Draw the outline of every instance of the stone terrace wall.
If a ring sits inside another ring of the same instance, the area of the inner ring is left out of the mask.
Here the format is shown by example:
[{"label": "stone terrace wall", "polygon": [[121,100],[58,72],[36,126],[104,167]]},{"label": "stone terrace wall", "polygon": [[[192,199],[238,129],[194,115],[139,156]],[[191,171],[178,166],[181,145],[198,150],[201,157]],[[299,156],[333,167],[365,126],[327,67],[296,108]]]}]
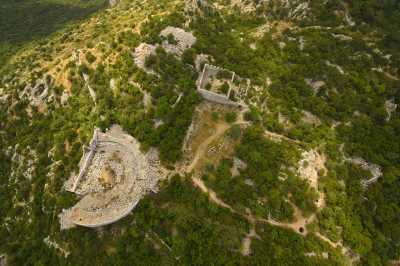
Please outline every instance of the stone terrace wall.
[{"label": "stone terrace wall", "polygon": [[208,100],[209,101],[221,104],[235,106],[239,106],[242,105],[238,103],[230,100],[227,96],[220,94],[215,93],[204,89],[200,89],[199,87],[198,91],[204,99]]}]

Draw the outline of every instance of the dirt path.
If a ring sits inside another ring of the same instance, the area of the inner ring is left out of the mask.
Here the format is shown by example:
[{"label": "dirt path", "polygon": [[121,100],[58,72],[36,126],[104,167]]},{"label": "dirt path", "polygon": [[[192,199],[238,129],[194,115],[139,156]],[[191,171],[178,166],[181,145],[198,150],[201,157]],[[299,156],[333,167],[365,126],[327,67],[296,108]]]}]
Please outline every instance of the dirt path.
[{"label": "dirt path", "polygon": [[222,200],[218,198],[217,194],[212,190],[207,187],[201,178],[200,178],[193,176],[192,179],[192,181],[195,187],[197,187],[204,193],[208,194],[210,200],[219,206],[229,209],[231,212],[236,213],[237,213],[230,205],[226,203]]},{"label": "dirt path", "polygon": [[[306,225],[315,220],[317,214],[314,214],[307,218],[303,214],[293,203],[292,205],[295,210],[295,222],[291,223],[278,222],[270,218],[270,219],[255,218],[248,214],[244,216],[251,222],[255,220],[259,222],[265,222],[279,227],[291,229],[300,234],[307,235]],[[229,129],[231,125],[224,123],[219,123],[216,127],[215,132],[200,144],[189,166],[185,169],[187,173],[192,172],[198,164],[200,159],[206,154],[209,145],[225,133]],[[222,207],[226,208],[235,213],[237,213],[232,207],[217,196],[216,192],[207,187],[201,178],[193,174],[192,181],[194,186],[199,188],[204,193],[208,194],[211,201]],[[317,183],[318,177],[315,176],[320,168],[324,167],[320,160],[319,159],[318,164],[308,164],[311,166],[306,169],[312,177],[311,186],[318,190]],[[298,142],[284,136],[272,132],[266,131],[266,135],[280,140],[284,139],[293,142]],[[320,193],[320,198],[318,206],[318,210],[324,208],[324,198],[323,193]],[[243,120],[243,116],[240,116],[236,124],[248,124]],[[319,158],[315,155],[312,159]],[[313,166],[316,169],[308,169]]]},{"label": "dirt path", "polygon": [[301,143],[297,140],[292,139],[280,134],[266,130],[265,129],[264,135],[265,133],[265,136],[271,139],[275,140],[280,141],[284,140],[293,143],[299,144]]},{"label": "dirt path", "polygon": [[[253,216],[248,208],[247,214],[239,213],[230,205],[219,198],[216,192],[206,186],[204,182],[195,172],[192,176],[192,181],[194,186],[200,189],[203,193],[207,194],[211,201],[221,207],[228,209],[233,213],[241,215],[251,224],[251,228],[248,234],[242,239],[241,255],[246,256],[251,255],[251,243],[253,238],[259,238],[254,227],[257,222],[265,223],[287,229],[290,229],[299,234],[305,236],[308,234],[306,226],[316,220],[318,210],[319,211],[325,207],[325,195],[321,191],[317,204],[317,212],[306,218],[298,207],[291,203],[295,211],[294,215],[295,221],[290,223],[276,221],[271,218],[267,219]],[[326,170],[325,165],[325,157],[320,155],[315,150],[303,153],[303,160],[298,163],[303,164],[304,161],[309,161],[306,167],[299,166],[299,174],[309,180],[311,186],[318,191],[318,171],[322,169]],[[198,147],[190,164],[179,171],[189,173],[193,172],[203,156],[206,156],[209,145],[224,134],[232,125],[222,122],[217,124],[213,134],[204,140]],[[283,140],[298,144],[301,142],[270,131],[265,131],[265,136],[279,141]],[[331,245],[334,249],[342,245],[339,243],[335,243],[319,233],[316,233],[317,237]],[[244,111],[242,111],[235,125],[248,125],[249,122],[244,121],[243,117]]]},{"label": "dirt path", "polygon": [[187,167],[186,172],[192,172],[195,167],[200,159],[202,158],[207,151],[208,146],[215,140],[221,136],[226,132],[226,130],[230,128],[230,125],[225,123],[220,123],[222,124],[217,124],[215,131],[215,133],[202,142],[199,146],[191,163],[191,164]]}]

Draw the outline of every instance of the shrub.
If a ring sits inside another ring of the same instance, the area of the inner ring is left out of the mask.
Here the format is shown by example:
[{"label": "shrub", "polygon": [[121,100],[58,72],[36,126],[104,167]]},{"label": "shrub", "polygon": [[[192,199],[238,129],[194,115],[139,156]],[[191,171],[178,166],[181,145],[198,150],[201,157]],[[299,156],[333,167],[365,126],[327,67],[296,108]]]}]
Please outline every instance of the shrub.
[{"label": "shrub", "polygon": [[229,112],[225,114],[225,120],[226,122],[231,123],[235,122],[237,118],[237,114],[234,112]]},{"label": "shrub", "polygon": [[241,134],[241,129],[239,125],[233,125],[230,129],[228,134],[232,139],[236,140],[240,138]]},{"label": "shrub", "polygon": [[86,57],[87,61],[91,64],[96,61],[97,58],[96,58],[90,51],[86,53]]}]

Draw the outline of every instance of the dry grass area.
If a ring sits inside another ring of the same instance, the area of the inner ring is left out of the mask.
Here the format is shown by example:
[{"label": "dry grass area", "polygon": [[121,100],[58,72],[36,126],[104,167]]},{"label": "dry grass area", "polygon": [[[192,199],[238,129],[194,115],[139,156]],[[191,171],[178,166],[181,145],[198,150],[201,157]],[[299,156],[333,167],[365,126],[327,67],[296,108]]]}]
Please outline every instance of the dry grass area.
[{"label": "dry grass area", "polygon": [[107,163],[102,169],[100,177],[100,182],[105,185],[112,185],[114,182],[115,177],[115,173],[109,165]]},{"label": "dry grass area", "polygon": [[[174,11],[180,3],[178,0],[165,2],[158,4],[151,0],[134,1],[129,7],[120,8],[118,7],[93,14],[92,16],[79,24],[79,27],[75,27],[68,31],[59,31],[50,36],[47,44],[40,46],[34,43],[28,45],[18,53],[11,57],[8,61],[11,64],[24,61],[28,58],[35,58],[35,63],[38,65],[30,69],[25,69],[19,73],[21,79],[29,81],[32,72],[42,72],[44,77],[47,73],[54,78],[56,86],[62,87],[69,92],[72,85],[69,79],[69,70],[66,66],[70,61],[74,61],[73,54],[79,50],[78,56],[81,62],[95,67],[100,62],[106,65],[111,65],[115,63],[121,53],[132,50],[135,47],[130,47],[120,44],[121,49],[115,49],[111,48],[112,39],[122,32],[127,31],[138,34],[140,29],[140,25],[148,19],[149,13],[153,16],[163,16]],[[96,57],[96,61],[90,65],[86,60],[85,54],[88,50]],[[44,54],[40,51],[44,47],[48,48]],[[67,40],[64,36],[68,36]]]},{"label": "dry grass area", "polygon": [[197,169],[202,172],[207,165],[213,165],[216,167],[223,158],[229,158],[234,155],[235,147],[239,144],[240,140],[233,140],[228,134],[229,128],[225,132],[211,143],[207,148],[203,157],[199,160],[197,164]]},{"label": "dry grass area", "polygon": [[[186,151],[185,159],[190,160],[194,157],[198,150],[200,145],[208,138],[216,133],[218,126],[224,125],[229,128],[228,124],[223,121],[225,114],[233,110],[233,108],[220,105],[212,104],[207,102],[203,102],[197,107],[196,112],[193,119],[193,129],[189,136],[187,140]],[[218,119],[213,118],[213,113],[218,114]]]}]

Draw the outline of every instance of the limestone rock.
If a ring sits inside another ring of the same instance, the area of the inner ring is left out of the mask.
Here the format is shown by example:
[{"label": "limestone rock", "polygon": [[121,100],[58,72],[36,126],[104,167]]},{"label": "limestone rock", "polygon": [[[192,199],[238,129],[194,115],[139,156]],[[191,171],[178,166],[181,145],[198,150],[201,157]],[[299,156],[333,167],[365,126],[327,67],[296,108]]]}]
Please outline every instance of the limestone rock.
[{"label": "limestone rock", "polygon": [[[184,30],[180,28],[172,27],[168,26],[168,27],[161,31],[160,36],[166,38],[162,43],[162,47],[169,53],[175,54],[181,56],[185,50],[191,47],[195,44],[196,40],[196,38],[192,33],[184,31]],[[172,36],[174,38],[175,42],[176,43],[170,43],[168,40],[168,36]]]}]

